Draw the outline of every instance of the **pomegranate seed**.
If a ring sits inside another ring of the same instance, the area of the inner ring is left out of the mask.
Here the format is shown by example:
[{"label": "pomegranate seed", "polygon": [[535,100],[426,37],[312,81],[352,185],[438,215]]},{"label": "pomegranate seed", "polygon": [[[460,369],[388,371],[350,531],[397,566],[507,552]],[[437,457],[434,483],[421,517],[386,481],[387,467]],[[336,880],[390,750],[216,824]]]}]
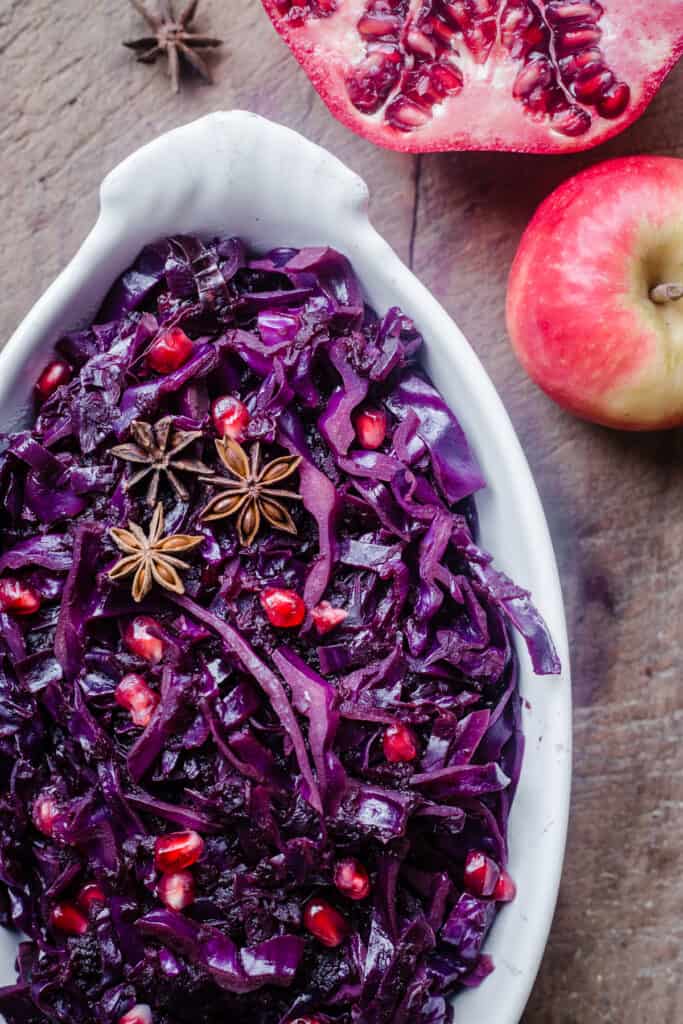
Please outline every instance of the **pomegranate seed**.
[{"label": "pomegranate seed", "polygon": [[385,112],[386,121],[399,130],[409,132],[426,125],[431,118],[431,113],[425,110],[404,96],[399,95],[396,99],[392,100]]},{"label": "pomegranate seed", "polygon": [[158,663],[163,655],[163,641],[156,633],[160,628],[158,623],[153,618],[146,616],[136,616],[126,628],[123,637],[124,643],[130,652],[154,664]]},{"label": "pomegranate seed", "polygon": [[387,13],[370,13],[366,10],[365,14],[361,17],[356,26],[359,33],[363,38],[370,40],[375,39],[379,39],[384,36],[394,33],[398,35],[401,29],[401,20],[398,16]]},{"label": "pomegranate seed", "polygon": [[98,905],[104,905],[106,901],[105,893],[98,883],[92,882],[83,886],[79,892],[76,899],[77,904],[86,912],[93,906]]},{"label": "pomegranate seed", "polygon": [[594,25],[593,27],[588,26],[584,27],[570,28],[566,28],[560,31],[556,37],[555,44],[558,51],[561,55],[575,52],[582,49],[591,47],[600,42],[602,35],[602,31],[599,27]]},{"label": "pomegranate seed", "polygon": [[116,689],[115,694],[116,702],[122,707],[129,711],[133,722],[137,726],[146,727],[149,723],[160,699],[158,694],[148,686],[143,676],[136,673],[130,673],[123,677]]},{"label": "pomegranate seed", "polygon": [[306,1017],[300,1017],[291,1021],[290,1024],[319,1024],[318,1018]]},{"label": "pomegranate seed", "polygon": [[299,626],[304,620],[306,613],[305,603],[295,591],[287,589],[274,587],[268,587],[263,592],[260,601],[268,619],[273,626],[281,628],[293,628]]},{"label": "pomegranate seed", "polygon": [[177,326],[161,333],[152,344],[147,355],[147,362],[150,368],[161,374],[168,374],[180,368],[188,359],[193,349],[193,344],[182,329]]},{"label": "pomegranate seed", "polygon": [[500,875],[500,870],[495,862],[481,851],[470,850],[466,857],[464,873],[464,885],[469,892],[476,896],[488,897],[492,895],[498,883]]},{"label": "pomegranate seed", "polygon": [[180,871],[193,865],[200,859],[205,847],[204,841],[197,831],[189,830],[180,832],[172,833],[157,838],[155,844],[155,867],[162,872],[173,871]]},{"label": "pomegranate seed", "polygon": [[195,883],[191,872],[187,871],[172,872],[163,874],[157,886],[157,892],[161,900],[167,908],[179,911],[184,909],[192,904],[195,898]]},{"label": "pomegranate seed", "polygon": [[67,383],[71,378],[71,369],[69,365],[62,360],[54,360],[47,365],[40,375],[36,383],[36,392],[40,400],[44,401],[50,397],[59,387]]},{"label": "pomegranate seed", "polygon": [[50,916],[50,922],[52,926],[58,930],[70,935],[83,935],[88,929],[88,920],[83,914],[74,904],[65,901],[55,905]]},{"label": "pomegranate seed", "polygon": [[401,724],[392,724],[386,728],[383,738],[383,748],[386,759],[392,763],[410,762],[416,759],[418,752],[417,740],[413,731],[408,727]]},{"label": "pomegranate seed", "polygon": [[238,441],[242,439],[251,417],[245,405],[238,399],[229,395],[216,398],[212,404],[212,417],[215,429],[222,438],[226,436]]},{"label": "pomegranate seed", "polygon": [[310,933],[324,945],[330,948],[335,948],[346,938],[349,929],[346,921],[342,915],[325,900],[314,898],[307,905],[304,912],[304,925]]},{"label": "pomegranate seed", "polygon": [[34,589],[14,578],[7,577],[0,579],[0,610],[13,613],[18,616],[31,615],[38,611],[41,606],[41,597]]},{"label": "pomegranate seed", "polygon": [[396,45],[384,44],[372,50],[358,65],[353,65],[346,77],[346,85],[351,102],[363,113],[374,113],[379,109],[399,80],[403,64],[403,57]]},{"label": "pomegranate seed", "polygon": [[585,133],[590,127],[592,122],[591,117],[588,113],[577,106],[573,106],[558,110],[553,116],[553,124],[557,130],[570,137],[575,137]]},{"label": "pomegranate seed", "polygon": [[630,100],[631,93],[628,85],[622,82],[617,82],[607,90],[597,104],[598,111],[604,118],[616,118],[625,110]]},{"label": "pomegranate seed", "polygon": [[352,857],[339,862],[335,868],[334,883],[339,891],[353,900],[364,900],[370,892],[370,879],[367,871],[361,863]]},{"label": "pomegranate seed", "polygon": [[137,1004],[119,1018],[117,1024],[152,1024],[152,1012],[150,1006],[146,1004]]},{"label": "pomegranate seed", "polygon": [[516,893],[516,885],[512,878],[506,870],[502,869],[497,883],[493,892],[493,899],[499,902],[510,902],[515,899]]},{"label": "pomegranate seed", "polygon": [[357,414],[355,421],[356,436],[360,444],[367,449],[378,449],[385,440],[387,429],[387,417],[383,410],[368,408]]},{"label": "pomegranate seed", "polygon": [[604,69],[579,77],[572,86],[572,94],[581,102],[586,103],[591,102],[597,97],[601,96],[613,83],[615,79],[613,73],[608,69]]},{"label": "pomegranate seed", "polygon": [[317,630],[320,635],[324,635],[332,630],[346,619],[348,614],[346,610],[333,607],[328,601],[324,601],[312,609],[311,614]]},{"label": "pomegranate seed", "polygon": [[54,824],[59,814],[59,808],[57,802],[51,795],[45,794],[41,794],[36,799],[33,805],[32,814],[33,821],[37,829],[48,837],[52,837],[54,830]]}]

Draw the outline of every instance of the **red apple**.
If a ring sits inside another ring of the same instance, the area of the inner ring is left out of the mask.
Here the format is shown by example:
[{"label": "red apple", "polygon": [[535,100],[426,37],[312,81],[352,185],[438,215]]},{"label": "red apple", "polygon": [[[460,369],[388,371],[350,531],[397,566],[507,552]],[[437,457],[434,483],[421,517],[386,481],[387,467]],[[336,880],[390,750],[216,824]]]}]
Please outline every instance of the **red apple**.
[{"label": "red apple", "polygon": [[613,427],[631,430],[657,429],[683,424],[683,159],[637,156],[600,163],[564,183],[541,204],[524,234],[510,273],[507,301],[507,324],[514,348],[527,372],[557,403],[584,418]]}]

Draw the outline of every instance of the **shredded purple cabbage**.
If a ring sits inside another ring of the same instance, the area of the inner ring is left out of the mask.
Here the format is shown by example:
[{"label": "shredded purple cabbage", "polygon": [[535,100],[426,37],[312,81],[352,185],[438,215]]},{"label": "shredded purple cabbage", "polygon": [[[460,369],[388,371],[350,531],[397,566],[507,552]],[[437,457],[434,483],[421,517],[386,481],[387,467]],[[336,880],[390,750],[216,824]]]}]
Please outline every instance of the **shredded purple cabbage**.
[{"label": "shredded purple cabbage", "polygon": [[[69,333],[56,346],[73,376],[39,407],[33,428],[7,437],[0,463],[1,515],[0,580],[14,578],[40,596],[40,609],[29,616],[0,611],[0,924],[23,932],[16,985],[0,990],[0,1009],[10,1024],[114,1024],[134,1006],[148,1004],[155,1024],[291,1024],[445,1024],[454,1020],[450,995],[485,978],[493,966],[481,950],[499,905],[466,889],[463,872],[468,851],[481,851],[505,869],[507,821],[521,762],[520,699],[511,629],[520,632],[539,674],[560,671],[551,639],[528,594],[492,567],[490,556],[478,546],[474,494],[485,484],[460,425],[415,361],[422,340],[414,324],[396,308],[381,318],[367,306],[349,262],[333,249],[279,249],[255,259],[238,239],[173,238],[147,247],[111,289],[94,326]],[[161,484],[168,531],[204,535],[178,597],[156,588],[141,606],[106,575],[117,556],[107,528],[150,520],[143,489],[125,490],[132,468],[110,454],[136,420],[175,416],[177,427],[204,432],[192,454],[218,469],[210,403],[226,393],[240,398],[251,414],[243,445],[259,441],[267,455],[300,454],[294,536],[270,528],[242,549],[232,519],[203,525],[199,513],[215,491],[186,476],[191,498],[183,503]],[[193,867],[195,901],[180,912],[161,903],[153,854],[157,837],[190,828],[205,840],[202,857]],[[188,361],[166,376],[150,371],[145,356],[153,340],[169,327],[181,327],[194,344]],[[309,611],[301,628],[271,627],[258,600],[265,586],[297,590]],[[116,686],[128,672],[141,673],[160,698],[144,730],[115,699]],[[304,926],[303,910],[312,897],[324,897],[347,921],[344,941],[327,948]],[[61,932],[52,915],[60,900],[75,907],[84,884],[96,882],[106,897],[90,906],[83,935]],[[140,613],[152,618],[164,653],[158,665],[146,662],[124,644],[125,627]],[[370,896],[353,902],[334,886],[335,865],[354,857],[370,874]],[[367,404],[386,412],[387,437],[376,451],[359,447],[354,416]],[[384,732],[397,724],[409,727],[418,747],[414,760],[394,763],[383,754]],[[343,622],[321,636],[310,613],[323,601],[347,613]],[[36,807],[47,798],[56,812],[49,829],[36,821]]]}]

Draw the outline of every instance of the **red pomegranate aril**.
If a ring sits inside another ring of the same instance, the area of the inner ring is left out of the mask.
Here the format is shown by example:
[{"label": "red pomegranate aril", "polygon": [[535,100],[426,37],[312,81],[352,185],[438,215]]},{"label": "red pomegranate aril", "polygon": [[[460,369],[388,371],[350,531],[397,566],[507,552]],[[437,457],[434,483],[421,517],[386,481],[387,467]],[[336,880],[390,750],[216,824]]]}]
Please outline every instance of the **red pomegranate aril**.
[{"label": "red pomegranate aril", "polygon": [[582,0],[568,0],[568,2],[551,2],[546,4],[545,13],[548,21],[554,24],[560,24],[564,21],[590,21],[595,22],[599,13],[595,6],[590,2],[582,2]]},{"label": "red pomegranate aril", "polygon": [[553,123],[557,130],[569,137],[576,137],[588,131],[591,125],[591,117],[586,111],[577,106],[565,108],[553,115]]},{"label": "red pomegranate aril", "polygon": [[195,830],[187,830],[158,837],[155,842],[154,858],[156,868],[162,872],[175,871],[180,871],[193,865],[201,858],[205,845],[203,838]]},{"label": "red pomegranate aril", "polygon": [[503,26],[501,33],[501,41],[512,57],[517,60],[523,60],[536,52],[542,53],[547,48],[547,30],[540,24],[534,21],[521,31],[508,19],[508,24]]},{"label": "red pomegranate aril", "polygon": [[212,404],[212,420],[217,433],[222,437],[227,437],[239,441],[243,438],[251,417],[245,405],[234,396],[226,395],[215,399]]},{"label": "red pomegranate aril", "polygon": [[513,96],[518,99],[524,99],[530,96],[535,89],[546,89],[552,81],[552,69],[549,62],[545,59],[533,60],[526,64],[516,77],[513,87]]},{"label": "red pomegranate aril", "polygon": [[193,343],[181,328],[174,327],[162,332],[151,345],[147,354],[147,363],[151,369],[161,374],[169,374],[180,368],[188,359],[193,349]]},{"label": "red pomegranate aril", "polygon": [[438,17],[434,17],[430,19],[430,25],[434,39],[443,49],[450,50],[457,33],[455,28]]},{"label": "red pomegranate aril", "polygon": [[493,892],[493,899],[498,902],[510,902],[514,900],[516,896],[516,885],[512,878],[506,870],[502,869],[497,883]]},{"label": "red pomegranate aril", "polygon": [[85,912],[89,911],[91,907],[98,905],[104,905],[106,902],[106,896],[100,885],[95,882],[85,884],[81,889],[76,898],[77,903]]},{"label": "red pomegranate aril", "polygon": [[355,417],[355,429],[358,442],[365,448],[373,450],[379,448],[386,438],[387,428],[387,416],[383,410],[374,408],[365,408]]},{"label": "red pomegranate aril", "polygon": [[54,824],[59,815],[59,807],[54,797],[48,794],[41,794],[36,799],[33,805],[32,814],[33,821],[37,829],[43,834],[48,837],[52,837],[54,832]]},{"label": "red pomegranate aril", "polygon": [[65,901],[56,904],[51,913],[50,918],[51,925],[56,929],[68,935],[83,935],[88,929],[89,925],[87,919],[75,904]]},{"label": "red pomegranate aril", "polygon": [[289,1022],[289,1024],[320,1024],[317,1018],[310,1017],[299,1017]]},{"label": "red pomegranate aril", "polygon": [[157,885],[158,896],[167,908],[178,911],[185,909],[193,903],[195,898],[195,883],[191,872],[183,870],[176,872],[163,874]]},{"label": "red pomegranate aril", "polygon": [[412,27],[406,34],[404,41],[404,45],[413,52],[424,58],[434,60],[438,54],[433,40],[418,28]]},{"label": "red pomegranate aril", "polygon": [[398,16],[387,13],[374,13],[366,12],[357,23],[357,28],[360,35],[364,38],[369,40],[376,39],[389,35],[398,35],[401,28],[401,20]]},{"label": "red pomegranate aril", "polygon": [[431,113],[423,109],[405,96],[398,96],[387,108],[385,114],[387,121],[397,129],[403,131],[411,131],[426,125],[431,118]]},{"label": "red pomegranate aril", "polygon": [[432,106],[443,101],[445,96],[455,94],[463,88],[463,80],[456,69],[443,63],[436,63],[430,66],[422,65],[419,70],[413,71],[405,75],[403,83],[405,95],[416,104],[424,109],[430,110]]},{"label": "red pomegranate aril", "polygon": [[587,47],[591,47],[600,42],[602,36],[602,32],[598,27],[567,28],[560,31],[556,37],[556,47],[560,55],[568,54]]},{"label": "red pomegranate aril", "polygon": [[152,1012],[150,1006],[146,1004],[137,1004],[119,1018],[117,1024],[152,1024]]},{"label": "red pomegranate aril", "polygon": [[596,48],[590,48],[570,55],[564,58],[560,62],[560,67],[563,77],[569,81],[589,71],[593,73],[606,69],[600,49]]},{"label": "red pomegranate aril", "polygon": [[9,612],[18,616],[27,616],[36,613],[41,607],[41,595],[31,587],[14,578],[6,577],[0,579],[0,611]]},{"label": "red pomegranate aril", "polygon": [[339,862],[336,866],[334,874],[334,884],[341,893],[353,900],[364,900],[370,892],[370,879],[367,871],[363,865],[354,858],[348,858]]},{"label": "red pomegranate aril", "polygon": [[126,646],[130,652],[153,664],[157,664],[162,658],[164,649],[163,641],[157,632],[160,628],[158,623],[153,618],[146,616],[138,616],[129,623],[124,632],[123,638]]},{"label": "red pomegranate aril", "polygon": [[71,368],[64,360],[54,360],[47,365],[40,375],[36,383],[36,392],[39,398],[43,401],[47,400],[59,387],[69,382],[71,378]]},{"label": "red pomegranate aril", "polygon": [[376,112],[384,102],[399,80],[403,64],[403,59],[397,46],[382,44],[369,51],[367,56],[363,62],[353,67],[346,77],[346,85],[350,100],[359,111],[370,114]]},{"label": "red pomegranate aril", "polygon": [[605,93],[596,104],[596,108],[602,117],[609,119],[618,117],[624,112],[629,103],[631,94],[629,86],[622,82],[617,82],[610,88]]},{"label": "red pomegranate aril", "polygon": [[301,597],[293,590],[275,587],[267,587],[262,593],[260,598],[261,604],[271,625],[280,628],[294,628],[302,624],[306,615],[306,607]]},{"label": "red pomegranate aril", "polygon": [[412,762],[418,755],[418,745],[416,737],[412,729],[400,723],[388,725],[384,733],[383,740],[383,749],[386,759],[391,763],[403,763]]},{"label": "red pomegranate aril", "polygon": [[458,70],[452,66],[445,63],[436,63],[431,67],[430,76],[434,88],[443,96],[448,95],[454,95],[461,91],[463,87],[464,81],[462,76]]},{"label": "red pomegranate aril", "polygon": [[574,82],[571,88],[572,93],[581,103],[590,103],[603,94],[611,86],[614,81],[614,76],[611,71],[604,69],[580,77]]},{"label": "red pomegranate aril", "polygon": [[494,861],[481,851],[470,850],[466,858],[464,872],[464,886],[473,895],[481,897],[488,897],[492,896],[500,877],[500,869]]},{"label": "red pomegranate aril", "polygon": [[345,609],[333,607],[328,601],[324,601],[312,609],[311,615],[317,631],[321,635],[325,635],[342,623],[347,618],[348,613]]},{"label": "red pomegranate aril", "polygon": [[131,719],[136,726],[147,727],[160,700],[159,696],[147,683],[143,676],[136,673],[130,673],[122,678],[115,691],[115,699],[118,704],[130,712]]},{"label": "red pomegranate aril", "polygon": [[323,899],[313,898],[307,905],[304,912],[304,924],[307,930],[320,942],[328,948],[334,948],[340,945],[348,935],[349,927],[345,919],[333,906]]},{"label": "red pomegranate aril", "polygon": [[464,33],[467,45],[474,58],[475,62],[479,64],[485,64],[489,57],[496,35],[496,24],[494,20],[489,18],[473,25],[469,30]]}]

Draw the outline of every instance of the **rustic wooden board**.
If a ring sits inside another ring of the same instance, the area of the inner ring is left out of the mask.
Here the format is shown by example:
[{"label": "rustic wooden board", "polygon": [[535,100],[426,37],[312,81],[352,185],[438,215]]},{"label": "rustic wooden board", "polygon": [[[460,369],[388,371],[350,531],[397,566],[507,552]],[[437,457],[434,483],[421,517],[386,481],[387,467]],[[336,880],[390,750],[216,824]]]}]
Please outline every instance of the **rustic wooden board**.
[{"label": "rustic wooden board", "polygon": [[74,0],[0,0],[0,54],[3,94],[0,112],[0,206],[4,228],[0,259],[0,340],[6,336],[77,248],[96,215],[98,185],[107,170],[149,138],[216,108],[243,107],[278,119],[331,149],[369,181],[374,223],[458,321],[495,381],[525,446],[545,504],[557,550],[567,603],[575,682],[575,780],[569,848],[559,908],[543,967],[524,1024],[672,1024],[683,1019],[683,769],[680,626],[683,621],[683,584],[679,561],[683,545],[683,447],[680,433],[626,436],[585,425],[563,414],[526,379],[508,347],[503,316],[506,275],[521,233],[535,205],[563,178],[598,159],[623,153],[652,152],[683,156],[683,65],[673,75],[639,124],[596,152],[564,159],[488,154],[456,154],[415,158],[375,149],[333,121],[268,23],[257,0],[205,0],[199,20],[229,42],[216,65],[216,86],[189,85],[180,97],[171,97],[161,69],[136,65],[118,41],[141,34],[139,18],[124,0],[97,4]]}]

